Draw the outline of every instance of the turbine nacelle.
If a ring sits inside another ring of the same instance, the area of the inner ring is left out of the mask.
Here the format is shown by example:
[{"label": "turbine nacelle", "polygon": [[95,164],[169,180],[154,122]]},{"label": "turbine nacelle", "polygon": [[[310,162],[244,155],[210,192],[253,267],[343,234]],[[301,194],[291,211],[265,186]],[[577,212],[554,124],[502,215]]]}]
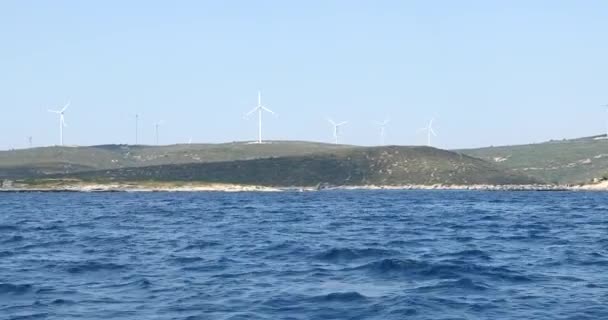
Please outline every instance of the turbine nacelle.
[{"label": "turbine nacelle", "polygon": [[335,127],[339,127],[348,123],[348,121],[344,121],[337,123],[333,121],[334,120],[328,118],[327,121]]},{"label": "turbine nacelle", "polygon": [[388,119],[383,120],[385,121],[374,121],[375,124],[381,127],[383,127],[387,126],[390,122],[390,120]]}]

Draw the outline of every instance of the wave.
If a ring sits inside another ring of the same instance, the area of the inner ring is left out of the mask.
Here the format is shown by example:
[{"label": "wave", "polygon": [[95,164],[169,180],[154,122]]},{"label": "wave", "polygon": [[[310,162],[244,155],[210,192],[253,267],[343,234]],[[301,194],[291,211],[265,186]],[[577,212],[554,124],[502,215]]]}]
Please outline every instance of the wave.
[{"label": "wave", "polygon": [[58,298],[52,301],[51,304],[56,305],[72,305],[76,303],[76,302],[71,300]]},{"label": "wave", "polygon": [[65,227],[61,225],[45,225],[43,226],[37,226],[32,228],[32,230],[37,231],[46,231],[65,230]]},{"label": "wave", "polygon": [[315,296],[309,299],[316,302],[349,302],[367,300],[367,297],[355,291],[350,292],[338,292],[330,293],[325,295]]},{"label": "wave", "polygon": [[103,263],[91,261],[71,266],[66,269],[69,273],[75,274],[79,274],[88,272],[107,271],[111,271],[120,270],[125,268],[127,266],[113,263]]},{"label": "wave", "polygon": [[200,240],[186,246],[178,250],[178,251],[197,250],[205,249],[210,247],[219,246],[221,243],[217,241],[208,241]]},{"label": "wave", "polygon": [[188,264],[203,261],[203,258],[199,257],[187,257],[173,256],[175,257],[171,257],[171,261],[172,261],[178,264]]},{"label": "wave", "polygon": [[356,270],[366,270],[383,276],[404,275],[447,279],[452,278],[461,278],[466,275],[481,276],[514,282],[525,282],[534,281],[531,277],[509,269],[505,267],[499,267],[479,265],[464,261],[445,261],[437,263],[433,263],[424,261],[393,259],[395,258],[376,261],[354,268]]},{"label": "wave", "polygon": [[25,320],[44,319],[48,319],[49,315],[48,313],[36,313],[34,314],[14,316],[8,319],[13,320]]},{"label": "wave", "polygon": [[15,254],[14,252],[6,251],[0,251],[0,258],[3,258],[11,256]]},{"label": "wave", "polygon": [[200,265],[187,265],[180,268],[184,271],[205,272],[218,271],[223,271],[232,265],[236,264],[237,261],[226,257],[222,257],[213,261],[208,261],[204,263],[206,264]]},{"label": "wave", "polygon": [[145,278],[138,280],[135,283],[139,288],[146,289],[152,286],[152,285],[151,281]]},{"label": "wave", "polygon": [[151,287],[152,286],[152,282],[146,278],[142,278],[138,276],[133,276],[137,278],[134,280],[121,283],[114,283],[103,286],[103,288],[132,288],[147,289]]},{"label": "wave", "polygon": [[492,260],[491,256],[487,253],[481,250],[475,249],[471,249],[469,250],[464,250],[456,252],[445,254],[444,256],[454,257],[465,258],[471,258],[483,260],[488,261]]},{"label": "wave", "polygon": [[263,250],[271,252],[272,251],[283,251],[290,250],[295,248],[299,251],[306,250],[309,248],[303,248],[298,246],[298,242],[290,240],[286,241],[284,241],[280,243],[270,245],[270,246],[264,248]]},{"label": "wave", "polygon": [[486,215],[478,219],[481,221],[492,221],[505,220],[503,216],[501,215]]},{"label": "wave", "polygon": [[91,236],[83,237],[82,240],[83,241],[87,243],[97,244],[98,243],[104,243],[104,245],[118,245],[126,243],[132,239],[134,237],[131,235],[122,235],[124,236],[109,237],[95,236]]},{"label": "wave", "polygon": [[490,288],[485,283],[479,282],[475,282],[468,278],[461,278],[463,279],[456,280],[444,281],[439,283],[435,285],[416,288],[417,291],[429,291],[438,290],[455,289],[475,291],[484,291]]},{"label": "wave", "polygon": [[63,240],[55,240],[57,241],[38,242],[34,243],[26,244],[21,247],[18,248],[19,251],[29,250],[41,248],[58,247],[65,246],[73,243],[73,241]]},{"label": "wave", "polygon": [[426,269],[430,267],[430,264],[422,262],[415,260],[404,260],[393,258],[389,259],[384,259],[376,261],[354,268],[354,269],[359,270],[365,270],[372,271],[377,273],[386,274],[398,272],[401,273],[410,272],[414,272]]},{"label": "wave", "polygon": [[0,294],[24,294],[29,292],[33,290],[33,286],[29,284],[18,284],[4,283],[0,283]]},{"label": "wave", "polygon": [[24,237],[19,235],[13,235],[13,236],[1,242],[6,243],[19,242],[24,240]]},{"label": "wave", "polygon": [[377,257],[381,257],[395,255],[396,252],[388,250],[369,248],[361,249],[339,248],[333,248],[328,250],[317,255],[316,256],[317,259],[329,262],[344,262],[351,261],[364,258]]},{"label": "wave", "polygon": [[585,266],[600,266],[605,267],[603,266],[608,266],[608,260],[585,260],[587,261],[583,261],[579,262],[580,265]]},{"label": "wave", "polygon": [[20,229],[18,227],[14,225],[0,224],[0,231],[16,231]]}]

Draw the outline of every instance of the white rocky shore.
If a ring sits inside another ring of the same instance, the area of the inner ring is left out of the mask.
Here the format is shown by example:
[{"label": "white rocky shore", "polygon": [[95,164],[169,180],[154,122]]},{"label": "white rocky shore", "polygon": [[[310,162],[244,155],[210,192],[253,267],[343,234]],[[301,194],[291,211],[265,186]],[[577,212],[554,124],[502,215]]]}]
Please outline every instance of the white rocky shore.
[{"label": "white rocky shore", "polygon": [[212,183],[94,183],[87,183],[81,181],[39,184],[35,185],[16,183],[10,183],[4,182],[0,188],[0,192],[266,192],[299,191],[344,190],[465,190],[488,191],[608,191],[608,182],[594,184],[573,186],[563,185],[445,185],[441,184],[431,185],[373,185],[351,186],[340,186],[322,185],[314,187],[275,187],[252,185],[247,185]]},{"label": "white rocky shore", "polygon": [[109,183],[105,184],[85,183],[64,183],[60,184],[30,185],[20,184],[15,184],[8,188],[0,188],[0,192],[96,192],[210,192],[214,191],[227,192],[250,192],[255,191],[264,192],[281,191],[283,189],[263,186],[226,184],[173,184],[169,183],[159,184],[150,184],[146,183],[142,184],[132,183]]}]

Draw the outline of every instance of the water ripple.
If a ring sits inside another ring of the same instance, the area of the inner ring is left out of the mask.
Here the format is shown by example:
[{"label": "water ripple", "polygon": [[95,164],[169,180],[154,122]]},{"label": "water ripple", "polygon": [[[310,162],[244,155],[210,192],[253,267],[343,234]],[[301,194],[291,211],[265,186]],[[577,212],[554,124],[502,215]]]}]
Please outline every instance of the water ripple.
[{"label": "water ripple", "polygon": [[581,193],[415,191],[328,191],[309,193],[223,193],[1,194],[0,204],[0,319],[329,319],[608,319],[608,281],[605,276],[608,259],[606,206],[608,193]]}]

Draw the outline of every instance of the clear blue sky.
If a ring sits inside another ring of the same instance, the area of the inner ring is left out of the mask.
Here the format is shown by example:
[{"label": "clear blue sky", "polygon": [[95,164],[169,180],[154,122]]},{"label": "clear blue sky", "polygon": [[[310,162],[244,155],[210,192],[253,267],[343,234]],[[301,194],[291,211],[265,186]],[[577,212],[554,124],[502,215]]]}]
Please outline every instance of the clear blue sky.
[{"label": "clear blue sky", "polygon": [[280,115],[264,122],[266,138],[330,141],[332,131],[324,117],[351,121],[343,130],[343,143],[371,145],[379,142],[379,131],[371,121],[391,118],[387,139],[392,144],[424,144],[425,136],[415,134],[432,116],[436,116],[437,146],[447,148],[524,143],[604,133],[607,113],[599,106],[608,102],[608,1],[575,1],[352,1],[311,0],[303,1],[48,1],[6,0],[0,2],[0,103],[1,110],[0,149],[25,147],[31,135],[36,146],[58,144],[57,116],[46,111],[71,99],[72,105],[66,116],[65,144],[133,143],[135,112],[141,114],[141,143],[154,143],[153,122],[164,120],[160,142],[216,142],[255,139],[256,121],[243,119],[243,114],[255,106],[257,90],[262,90],[265,104]]}]

